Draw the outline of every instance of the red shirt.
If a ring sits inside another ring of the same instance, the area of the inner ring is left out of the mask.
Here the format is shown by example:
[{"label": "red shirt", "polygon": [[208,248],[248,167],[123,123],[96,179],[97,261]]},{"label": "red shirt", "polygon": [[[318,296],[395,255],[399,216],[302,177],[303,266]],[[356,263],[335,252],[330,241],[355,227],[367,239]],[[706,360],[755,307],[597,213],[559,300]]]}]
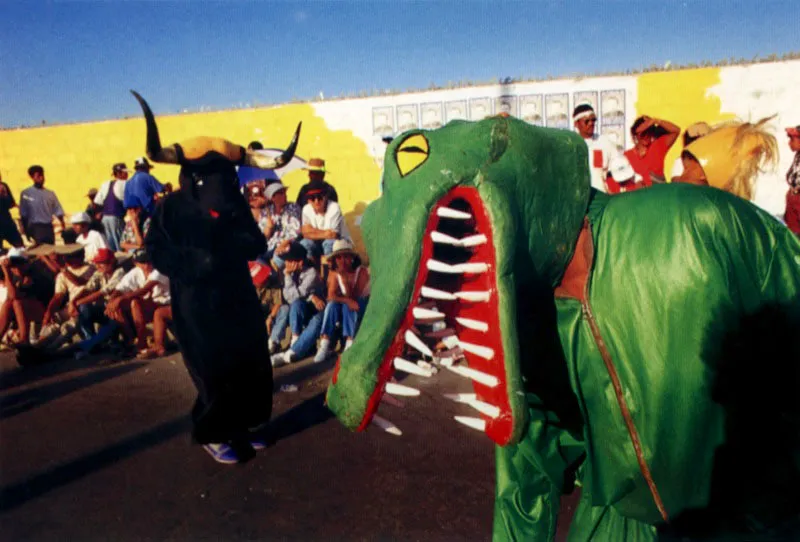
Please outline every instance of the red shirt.
[{"label": "red shirt", "polygon": [[640,156],[634,147],[624,152],[635,172],[642,176],[644,186],[652,186],[651,174],[664,179],[664,159],[671,146],[667,144],[666,137],[662,136],[654,141],[647,150],[644,156]]}]

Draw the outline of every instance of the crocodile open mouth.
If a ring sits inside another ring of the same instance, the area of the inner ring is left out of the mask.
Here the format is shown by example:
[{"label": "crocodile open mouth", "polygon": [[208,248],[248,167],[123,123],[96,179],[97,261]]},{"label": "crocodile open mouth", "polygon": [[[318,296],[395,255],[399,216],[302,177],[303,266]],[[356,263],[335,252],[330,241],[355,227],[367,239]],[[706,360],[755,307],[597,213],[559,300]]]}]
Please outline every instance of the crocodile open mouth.
[{"label": "crocodile open mouth", "polygon": [[426,376],[432,375],[437,365],[471,379],[475,395],[467,402],[481,414],[476,418],[456,417],[462,422],[484,431],[492,440],[501,445],[507,444],[512,438],[512,420],[498,306],[496,253],[489,216],[477,190],[470,187],[455,187],[437,202],[430,213],[422,242],[422,253],[410,303],[378,370],[378,384],[370,397],[366,413],[359,430],[363,429],[371,420],[387,387],[400,393],[414,394],[414,390],[390,382],[395,369]]}]

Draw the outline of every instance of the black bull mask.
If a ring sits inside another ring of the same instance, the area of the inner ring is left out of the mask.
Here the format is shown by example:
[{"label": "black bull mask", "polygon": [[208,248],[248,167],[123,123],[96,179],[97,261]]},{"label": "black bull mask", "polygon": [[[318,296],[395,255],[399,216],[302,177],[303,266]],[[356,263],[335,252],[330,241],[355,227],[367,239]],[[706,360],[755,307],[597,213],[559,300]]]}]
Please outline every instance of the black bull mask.
[{"label": "black bull mask", "polygon": [[181,165],[180,180],[181,189],[192,196],[202,208],[209,210],[213,214],[233,211],[244,203],[244,199],[240,192],[236,169],[236,165],[245,165],[267,170],[277,169],[287,164],[294,156],[298,142],[302,123],[299,123],[289,145],[283,153],[273,158],[248,150],[241,146],[221,138],[200,136],[162,148],[157,125],[153,114],[147,102],[136,91],[131,91],[143,110],[147,127],[146,155],[155,162]]}]

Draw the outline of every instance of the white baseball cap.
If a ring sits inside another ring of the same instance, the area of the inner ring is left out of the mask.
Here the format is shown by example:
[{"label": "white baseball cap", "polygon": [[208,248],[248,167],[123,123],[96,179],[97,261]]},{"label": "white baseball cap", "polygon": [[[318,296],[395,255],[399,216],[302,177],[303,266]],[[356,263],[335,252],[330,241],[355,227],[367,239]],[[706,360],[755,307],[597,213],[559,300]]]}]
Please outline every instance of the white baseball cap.
[{"label": "white baseball cap", "polygon": [[636,178],[637,176],[627,157],[621,154],[610,159],[609,164],[609,171],[614,181],[619,182],[629,181]]},{"label": "white baseball cap", "polygon": [[79,212],[72,215],[70,219],[70,224],[87,224],[91,223],[91,219],[87,213],[83,212]]}]

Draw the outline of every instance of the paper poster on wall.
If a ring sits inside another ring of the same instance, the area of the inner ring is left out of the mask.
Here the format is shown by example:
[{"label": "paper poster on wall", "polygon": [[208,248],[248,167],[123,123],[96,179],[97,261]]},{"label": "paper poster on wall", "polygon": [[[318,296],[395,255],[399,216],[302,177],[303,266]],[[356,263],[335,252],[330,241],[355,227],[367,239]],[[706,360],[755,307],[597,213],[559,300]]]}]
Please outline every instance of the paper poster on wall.
[{"label": "paper poster on wall", "polygon": [[489,97],[483,97],[481,98],[474,98],[470,99],[470,120],[476,121],[484,119],[492,114],[491,101]]},{"label": "paper poster on wall", "polygon": [[517,105],[517,97],[510,95],[504,95],[495,99],[495,114],[507,113],[509,115],[514,116],[518,116]]},{"label": "paper poster on wall", "polygon": [[610,90],[601,92],[601,123],[605,125],[625,125],[625,90]]},{"label": "paper poster on wall", "polygon": [[546,124],[548,127],[561,128],[569,128],[569,117],[568,113],[569,105],[569,95],[565,93],[563,94],[548,94],[545,98],[545,112]]},{"label": "paper poster on wall", "polygon": [[398,132],[403,132],[409,130],[419,128],[418,115],[418,107],[416,104],[410,105],[401,105],[397,106]]},{"label": "paper poster on wall", "polygon": [[625,149],[625,132],[626,134],[625,126],[621,124],[617,125],[603,125],[600,130],[600,133],[607,136],[621,149]]},{"label": "paper poster on wall", "polygon": [[595,91],[578,91],[573,94],[573,107],[576,107],[581,104],[590,104],[597,114],[598,108],[598,93]]},{"label": "paper poster on wall", "polygon": [[421,113],[422,129],[435,129],[441,127],[443,124],[442,120],[443,118],[443,107],[441,102],[436,103],[425,103],[421,105]]},{"label": "paper poster on wall", "polygon": [[531,124],[542,126],[543,124],[543,117],[542,113],[543,109],[542,104],[542,95],[525,95],[519,97],[520,113],[522,119]]},{"label": "paper poster on wall", "polygon": [[384,136],[393,136],[395,132],[394,125],[394,114],[392,107],[373,107],[372,113],[373,125],[373,135]]},{"label": "paper poster on wall", "polygon": [[456,101],[451,101],[446,103],[445,117],[447,122],[458,119],[467,120],[467,104],[466,100],[458,100]]}]

